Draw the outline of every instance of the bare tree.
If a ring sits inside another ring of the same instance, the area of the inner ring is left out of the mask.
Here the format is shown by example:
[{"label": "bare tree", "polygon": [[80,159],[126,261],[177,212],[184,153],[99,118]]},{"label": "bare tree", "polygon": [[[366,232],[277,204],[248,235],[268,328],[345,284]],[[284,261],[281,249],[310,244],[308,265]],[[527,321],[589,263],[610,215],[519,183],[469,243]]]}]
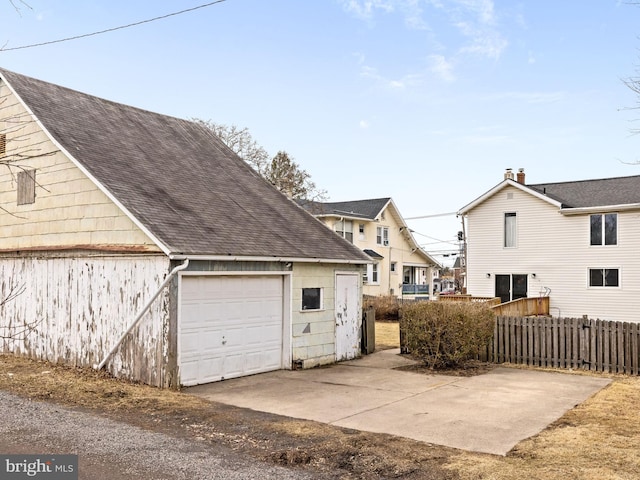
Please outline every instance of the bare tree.
[{"label": "bare tree", "polygon": [[234,125],[229,126],[216,123],[210,120],[192,119],[197,123],[211,130],[232,150],[260,174],[263,175],[270,161],[268,152],[254,140],[247,128],[240,128]]},{"label": "bare tree", "polygon": [[199,119],[192,120],[211,130],[232,150],[252,167],[264,178],[282,192],[293,199],[318,200],[318,201],[326,199],[326,191],[318,189],[307,171],[302,169],[286,152],[280,151],[271,160],[267,151],[254,140],[247,128],[239,128],[235,125],[229,126]]},{"label": "bare tree", "polygon": [[[37,326],[44,320],[41,318],[30,322],[20,324],[12,325],[10,321],[7,326],[0,326],[0,340],[6,340],[23,341],[29,334],[36,330]],[[26,284],[13,285],[7,294],[0,302],[0,311],[3,311],[3,307],[9,302],[13,300],[17,297],[25,293],[26,289]]]},{"label": "bare tree", "polygon": [[279,151],[273,158],[270,163],[264,174],[265,179],[290,198],[296,199],[315,200],[323,200],[326,196],[326,192],[318,190],[315,184],[311,179],[309,173],[301,168],[285,151]]}]

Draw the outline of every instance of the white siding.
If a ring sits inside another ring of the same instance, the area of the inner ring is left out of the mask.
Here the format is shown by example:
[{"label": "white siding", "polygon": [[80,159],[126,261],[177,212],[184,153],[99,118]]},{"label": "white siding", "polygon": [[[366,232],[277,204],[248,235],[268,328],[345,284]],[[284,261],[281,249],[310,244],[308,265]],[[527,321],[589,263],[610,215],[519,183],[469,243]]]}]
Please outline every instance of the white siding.
[{"label": "white siding", "polygon": [[[467,223],[468,257],[468,292],[473,295],[490,296],[495,295],[495,274],[528,274],[528,296],[538,296],[545,287],[550,288],[551,315],[576,318],[586,314],[591,318],[636,322],[640,321],[637,303],[640,293],[640,257],[636,253],[640,230],[640,212],[618,212],[618,246],[590,246],[590,215],[564,216],[554,206],[512,187],[507,187],[468,212]],[[620,268],[620,288],[588,288],[588,267]],[[503,248],[504,216],[506,212],[517,212],[517,248]]]},{"label": "white siding", "polygon": [[[169,271],[169,261],[163,256],[44,258],[40,257],[0,258],[0,299],[6,298],[12,289],[25,289],[22,293],[0,307],[0,336],[13,338],[0,338],[0,350],[39,359],[85,367],[99,363],[127,328],[140,310],[157,290]],[[169,346],[167,342],[169,293],[165,291],[155,302],[109,362],[106,367],[113,375],[164,387]],[[33,331],[26,335],[19,335],[25,324],[34,324]]]}]

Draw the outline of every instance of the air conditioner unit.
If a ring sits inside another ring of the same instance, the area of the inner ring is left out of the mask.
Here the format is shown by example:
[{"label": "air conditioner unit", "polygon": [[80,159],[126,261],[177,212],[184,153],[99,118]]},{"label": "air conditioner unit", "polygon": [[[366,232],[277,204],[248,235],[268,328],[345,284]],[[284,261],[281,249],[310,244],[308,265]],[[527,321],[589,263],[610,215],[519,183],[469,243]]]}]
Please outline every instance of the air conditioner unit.
[{"label": "air conditioner unit", "polygon": [[364,283],[368,283],[368,277],[365,273],[363,276],[363,281]]},{"label": "air conditioner unit", "polygon": [[388,246],[389,245],[389,241],[388,240],[384,240],[383,243],[384,246]]}]

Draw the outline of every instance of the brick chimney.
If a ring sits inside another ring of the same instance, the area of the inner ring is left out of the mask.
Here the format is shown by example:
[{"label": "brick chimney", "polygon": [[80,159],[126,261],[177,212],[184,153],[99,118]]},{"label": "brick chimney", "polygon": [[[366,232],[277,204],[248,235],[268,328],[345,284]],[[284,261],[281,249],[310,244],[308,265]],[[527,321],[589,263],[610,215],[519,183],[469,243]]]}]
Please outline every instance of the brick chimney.
[{"label": "brick chimney", "polygon": [[524,168],[520,168],[518,169],[517,178],[517,182],[524,185],[525,183],[525,175]]},{"label": "brick chimney", "polygon": [[514,176],[511,168],[507,168],[505,171],[504,175],[504,179],[507,180],[507,179],[514,180]]}]

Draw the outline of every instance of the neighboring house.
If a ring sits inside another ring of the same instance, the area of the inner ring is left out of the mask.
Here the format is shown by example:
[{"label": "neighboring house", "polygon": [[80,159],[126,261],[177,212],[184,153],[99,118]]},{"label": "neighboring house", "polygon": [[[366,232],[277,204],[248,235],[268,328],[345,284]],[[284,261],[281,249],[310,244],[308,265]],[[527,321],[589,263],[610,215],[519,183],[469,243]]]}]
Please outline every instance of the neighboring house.
[{"label": "neighboring house", "polygon": [[[7,299],[0,307],[0,351],[81,366],[104,364],[113,375],[162,387],[198,384],[270,370],[306,367],[352,358],[360,354],[362,275],[370,259],[355,246],[333,234],[299,206],[274,189],[209,130],[197,124],[109,101],[0,69],[0,300]],[[123,335],[137,316],[141,320],[127,335]]]},{"label": "neighboring house", "polygon": [[391,198],[372,199],[341,202],[300,202],[303,206],[332,230],[364,251],[374,261],[368,267],[364,280],[364,293],[368,295],[393,295],[399,297],[406,296],[428,298],[434,278],[438,276],[440,265],[417,244],[411,232]]},{"label": "neighboring house", "polygon": [[638,300],[640,293],[640,256],[636,253],[640,240],[640,176],[527,185],[523,168],[518,172],[516,179],[509,168],[503,181],[458,211],[467,219],[467,285],[469,294],[480,296],[498,296],[504,301],[525,297],[549,296],[553,316],[601,318],[609,320],[639,322]]}]

